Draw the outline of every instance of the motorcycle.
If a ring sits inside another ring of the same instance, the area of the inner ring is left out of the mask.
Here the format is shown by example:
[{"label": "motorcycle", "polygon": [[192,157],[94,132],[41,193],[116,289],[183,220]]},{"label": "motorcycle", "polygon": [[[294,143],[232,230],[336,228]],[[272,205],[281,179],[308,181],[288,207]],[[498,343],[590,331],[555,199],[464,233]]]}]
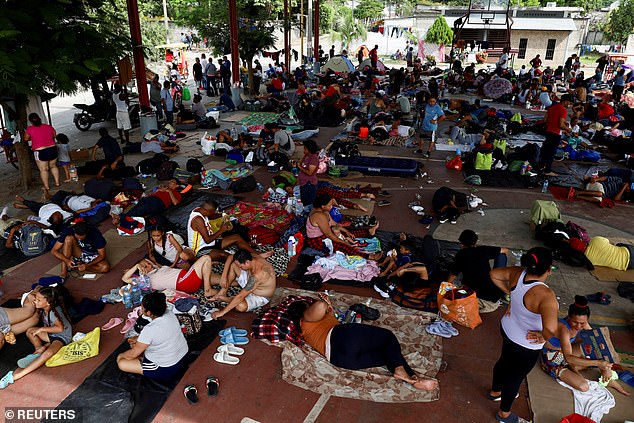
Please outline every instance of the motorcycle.
[{"label": "motorcycle", "polygon": [[[76,113],[74,116],[73,122],[78,129],[82,131],[88,131],[93,124],[108,121],[116,118],[116,107],[111,100],[108,100],[103,102],[90,105],[84,104],[74,104],[73,106],[81,111],[81,113]],[[139,116],[140,110],[139,104],[134,103],[129,105],[128,110],[132,126],[135,127],[140,124]]]}]

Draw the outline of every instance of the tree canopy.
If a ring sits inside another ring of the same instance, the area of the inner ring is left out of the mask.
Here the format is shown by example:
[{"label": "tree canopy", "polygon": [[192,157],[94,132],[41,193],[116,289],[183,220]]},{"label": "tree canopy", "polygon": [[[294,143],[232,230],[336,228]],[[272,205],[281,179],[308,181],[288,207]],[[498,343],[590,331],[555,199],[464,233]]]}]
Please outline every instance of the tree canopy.
[{"label": "tree canopy", "polygon": [[377,0],[361,0],[356,6],[353,13],[355,18],[363,20],[376,19],[382,16],[385,5],[383,1]]},{"label": "tree canopy", "polygon": [[453,40],[453,30],[449,26],[443,16],[439,16],[434,22],[427,32],[425,40],[427,42],[437,44],[451,45]]},{"label": "tree canopy", "polygon": [[345,49],[349,50],[352,42],[357,39],[364,39],[367,35],[367,29],[363,23],[354,18],[352,10],[346,7],[341,7],[338,12],[339,12],[334,25],[333,24],[332,37],[333,41],[341,41],[343,44]]},{"label": "tree canopy", "polygon": [[621,43],[625,43],[630,34],[634,33],[634,0],[622,0],[619,6],[609,14],[607,22],[605,26],[605,34],[612,40]]}]

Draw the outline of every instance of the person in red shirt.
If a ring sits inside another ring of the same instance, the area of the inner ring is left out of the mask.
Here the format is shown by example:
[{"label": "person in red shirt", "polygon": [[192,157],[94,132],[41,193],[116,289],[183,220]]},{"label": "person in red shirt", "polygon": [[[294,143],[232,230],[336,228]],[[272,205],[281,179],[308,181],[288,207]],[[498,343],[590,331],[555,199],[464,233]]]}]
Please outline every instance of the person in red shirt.
[{"label": "person in red shirt", "polygon": [[613,108],[614,103],[605,101],[601,103],[600,103],[598,107],[598,120],[601,120],[606,119],[613,115],[614,115],[615,111],[614,106]]},{"label": "person in red shirt", "polygon": [[181,195],[179,191],[179,185],[177,179],[170,179],[167,185],[160,185],[155,192],[146,197],[142,197],[136,205],[126,213],[118,215],[112,215],[114,225],[119,225],[120,221],[128,217],[143,217],[151,215],[156,215],[160,214],[169,208],[178,205],[181,200]]},{"label": "person in red shirt", "polygon": [[557,174],[552,171],[552,165],[556,151],[561,141],[561,132],[571,133],[571,129],[566,122],[567,114],[567,109],[571,103],[571,96],[565,93],[561,98],[560,102],[552,105],[547,111],[545,120],[546,126],[546,140],[543,142],[540,154],[540,166],[545,176],[556,176]]}]

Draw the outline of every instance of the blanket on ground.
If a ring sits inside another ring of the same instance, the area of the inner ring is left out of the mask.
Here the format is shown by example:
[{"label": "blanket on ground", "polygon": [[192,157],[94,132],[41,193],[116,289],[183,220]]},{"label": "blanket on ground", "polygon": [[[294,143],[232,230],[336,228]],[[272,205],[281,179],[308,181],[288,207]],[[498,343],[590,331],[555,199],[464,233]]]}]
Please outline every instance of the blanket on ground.
[{"label": "blanket on ground", "polygon": [[[395,403],[416,402],[429,402],[439,399],[439,390],[428,392],[419,391],[404,383],[395,379],[385,368],[376,368],[352,371],[336,367],[308,345],[298,346],[290,342],[276,344],[284,348],[281,356],[282,364],[282,377],[285,381],[301,388],[322,394],[370,401]],[[442,363],[442,347],[440,339],[425,332],[424,325],[429,324],[435,315],[414,310],[401,308],[389,302],[376,300],[370,305],[379,310],[382,316],[376,321],[368,323],[390,329],[395,333],[401,345],[403,354],[412,368],[420,375],[435,377]],[[352,304],[365,302],[368,298],[344,294],[332,293],[331,298],[336,308],[346,308]],[[287,288],[278,288],[271,303],[277,304],[289,295],[315,296],[313,292]]]},{"label": "blanket on ground", "polygon": [[240,223],[250,229],[258,226],[262,226],[279,231],[288,225],[292,218],[290,214],[285,210],[267,206],[260,204],[253,204],[244,202],[240,202],[228,208],[224,211],[231,216],[236,217]]}]

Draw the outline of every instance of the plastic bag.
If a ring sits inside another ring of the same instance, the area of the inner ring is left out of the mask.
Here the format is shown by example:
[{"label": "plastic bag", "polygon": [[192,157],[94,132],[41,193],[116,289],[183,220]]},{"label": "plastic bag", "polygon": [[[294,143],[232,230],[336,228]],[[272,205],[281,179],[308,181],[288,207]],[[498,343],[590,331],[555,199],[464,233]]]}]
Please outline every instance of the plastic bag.
[{"label": "plastic bag", "polygon": [[473,329],[482,323],[479,313],[478,300],[474,291],[464,288],[466,292],[464,298],[456,298],[456,293],[459,289],[454,285],[444,281],[440,286],[437,298],[439,312],[444,319],[454,322],[466,327]]},{"label": "plastic bag", "polygon": [[184,86],[182,90],[182,97],[183,101],[190,101],[191,99],[191,95],[188,87],[186,86]]},{"label": "plastic bag", "polygon": [[445,164],[445,165],[447,169],[460,171],[462,170],[462,166],[463,164],[460,156],[456,156]]},{"label": "plastic bag", "polygon": [[216,139],[212,139],[208,137],[207,133],[205,133],[201,139],[201,146],[203,154],[208,155],[213,155],[215,151],[216,147],[217,141]]},{"label": "plastic bag", "polygon": [[78,362],[99,355],[100,328],[96,327],[84,337],[63,347],[54,355],[45,362],[47,367],[54,367]]}]

